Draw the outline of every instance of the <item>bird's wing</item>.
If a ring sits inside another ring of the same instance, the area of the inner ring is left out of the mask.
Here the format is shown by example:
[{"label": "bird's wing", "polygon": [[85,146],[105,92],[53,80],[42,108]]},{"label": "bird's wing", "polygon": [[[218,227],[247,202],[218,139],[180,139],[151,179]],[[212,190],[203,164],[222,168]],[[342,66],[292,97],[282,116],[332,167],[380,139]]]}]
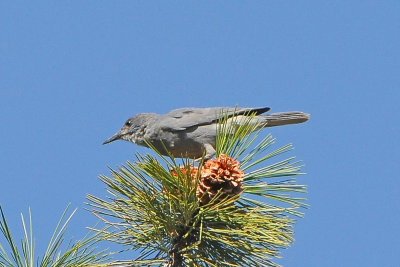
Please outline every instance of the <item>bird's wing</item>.
[{"label": "bird's wing", "polygon": [[174,110],[160,117],[161,127],[166,130],[177,131],[181,131],[191,127],[211,124],[217,122],[221,117],[227,114],[229,118],[230,117],[251,113],[261,114],[271,109],[267,107],[259,108],[217,107],[212,108],[183,108]]}]

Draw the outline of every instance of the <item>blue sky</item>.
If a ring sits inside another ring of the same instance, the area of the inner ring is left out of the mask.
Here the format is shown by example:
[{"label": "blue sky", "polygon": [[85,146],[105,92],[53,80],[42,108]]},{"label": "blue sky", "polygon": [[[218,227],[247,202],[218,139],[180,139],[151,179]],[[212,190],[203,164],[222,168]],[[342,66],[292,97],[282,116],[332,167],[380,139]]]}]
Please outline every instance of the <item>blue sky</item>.
[{"label": "blue sky", "polygon": [[149,150],[123,142],[102,146],[102,142],[117,130],[129,116],[142,112],[163,113],[178,107],[235,106],[270,106],[273,112],[299,110],[313,114],[307,124],[269,129],[279,144],[294,143],[296,157],[304,161],[307,175],[300,177],[299,182],[309,185],[308,203],[312,206],[295,226],[296,243],[282,253],[284,266],[398,266],[400,210],[399,158],[400,16],[400,3],[396,1],[83,1],[6,1],[0,3],[0,201],[16,235],[20,234],[19,213],[32,209],[38,249],[43,249],[63,209],[69,202],[80,209],[71,222],[69,236],[79,239],[85,232],[84,227],[95,224],[96,218],[84,210],[86,193],[105,197],[104,185],[96,178],[100,174],[109,174],[107,166],[115,167],[134,157],[136,151],[145,153]]}]

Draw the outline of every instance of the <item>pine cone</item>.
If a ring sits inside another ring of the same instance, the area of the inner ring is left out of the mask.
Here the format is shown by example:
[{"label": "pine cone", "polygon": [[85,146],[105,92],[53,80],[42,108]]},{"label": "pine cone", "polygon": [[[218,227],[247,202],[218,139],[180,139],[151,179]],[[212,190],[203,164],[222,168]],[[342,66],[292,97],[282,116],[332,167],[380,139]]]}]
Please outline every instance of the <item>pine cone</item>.
[{"label": "pine cone", "polygon": [[[196,167],[191,166],[190,169],[190,177],[193,182],[196,178],[198,170],[198,168]],[[186,167],[180,167],[180,170],[185,177],[187,169]],[[173,176],[178,177],[178,175],[177,171],[173,170],[170,170],[170,172]],[[163,186],[162,190],[164,194],[169,196],[169,194],[168,190],[164,187]]]},{"label": "pine cone", "polygon": [[[196,167],[190,167],[190,175],[193,180],[195,179],[197,174],[198,168]],[[181,167],[180,169],[183,174],[186,175],[186,170],[188,170],[184,167]],[[178,175],[176,171],[172,170],[171,169],[171,174],[176,177],[178,177]]]},{"label": "pine cone", "polygon": [[199,184],[197,190],[197,196],[202,204],[206,204],[210,202],[213,197],[221,190],[222,194],[219,200],[215,200],[218,202],[223,199],[230,196],[234,196],[239,194],[243,191],[242,184],[244,173],[243,171],[239,169],[239,162],[230,157],[223,154],[219,154],[221,155],[215,160],[208,160],[203,166],[201,170],[201,175],[199,180]]}]

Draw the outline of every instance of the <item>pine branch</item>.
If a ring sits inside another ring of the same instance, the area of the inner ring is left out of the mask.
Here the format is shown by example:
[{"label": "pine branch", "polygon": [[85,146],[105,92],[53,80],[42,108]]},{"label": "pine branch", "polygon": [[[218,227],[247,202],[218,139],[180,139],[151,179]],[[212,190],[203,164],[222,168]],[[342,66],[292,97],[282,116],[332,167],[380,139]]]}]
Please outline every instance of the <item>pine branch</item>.
[{"label": "pine branch", "polygon": [[[291,144],[267,153],[272,146],[275,140],[269,135],[256,144],[262,125],[252,124],[251,116],[241,118],[240,122],[226,116],[220,121],[217,138],[217,159],[199,163],[184,159],[179,163],[172,156],[166,157],[158,153],[156,157],[137,155],[137,160],[130,162],[116,170],[111,170],[111,177],[100,176],[101,180],[107,185],[110,196],[106,199],[88,195],[89,204],[93,213],[104,221],[110,228],[101,233],[103,239],[125,245],[130,249],[141,251],[137,260],[127,261],[137,267],[146,262],[147,266],[159,266],[163,264],[170,267],[185,266],[278,266],[271,260],[279,255],[280,250],[289,246],[293,239],[293,216],[301,216],[300,207],[307,207],[297,194],[305,193],[305,186],[296,184],[294,177],[300,174],[301,165],[292,157],[274,162],[271,161],[278,156],[291,150]],[[120,266],[121,262],[114,262],[112,266]]]}]

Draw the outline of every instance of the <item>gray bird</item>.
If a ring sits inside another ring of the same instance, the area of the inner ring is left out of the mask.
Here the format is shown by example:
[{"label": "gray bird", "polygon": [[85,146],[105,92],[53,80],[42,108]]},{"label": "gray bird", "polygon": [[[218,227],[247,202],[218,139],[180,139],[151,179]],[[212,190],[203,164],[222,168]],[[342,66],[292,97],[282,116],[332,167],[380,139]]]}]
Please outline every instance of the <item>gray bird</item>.
[{"label": "gray bird", "polygon": [[136,144],[142,146],[148,147],[146,140],[152,144],[159,152],[165,155],[169,153],[178,158],[188,158],[197,159],[202,157],[204,152],[206,159],[212,158],[215,154],[217,127],[216,127],[221,116],[228,116],[228,122],[239,124],[249,120],[246,116],[255,113],[255,115],[250,122],[260,124],[262,128],[291,124],[301,123],[309,120],[309,115],[300,111],[275,113],[267,115],[260,115],[270,110],[268,107],[256,108],[220,107],[212,108],[184,108],[173,110],[168,113],[161,115],[153,113],[143,113],[135,115],[128,119],[119,131],[104,142],[103,145],[118,140],[125,140]]}]

